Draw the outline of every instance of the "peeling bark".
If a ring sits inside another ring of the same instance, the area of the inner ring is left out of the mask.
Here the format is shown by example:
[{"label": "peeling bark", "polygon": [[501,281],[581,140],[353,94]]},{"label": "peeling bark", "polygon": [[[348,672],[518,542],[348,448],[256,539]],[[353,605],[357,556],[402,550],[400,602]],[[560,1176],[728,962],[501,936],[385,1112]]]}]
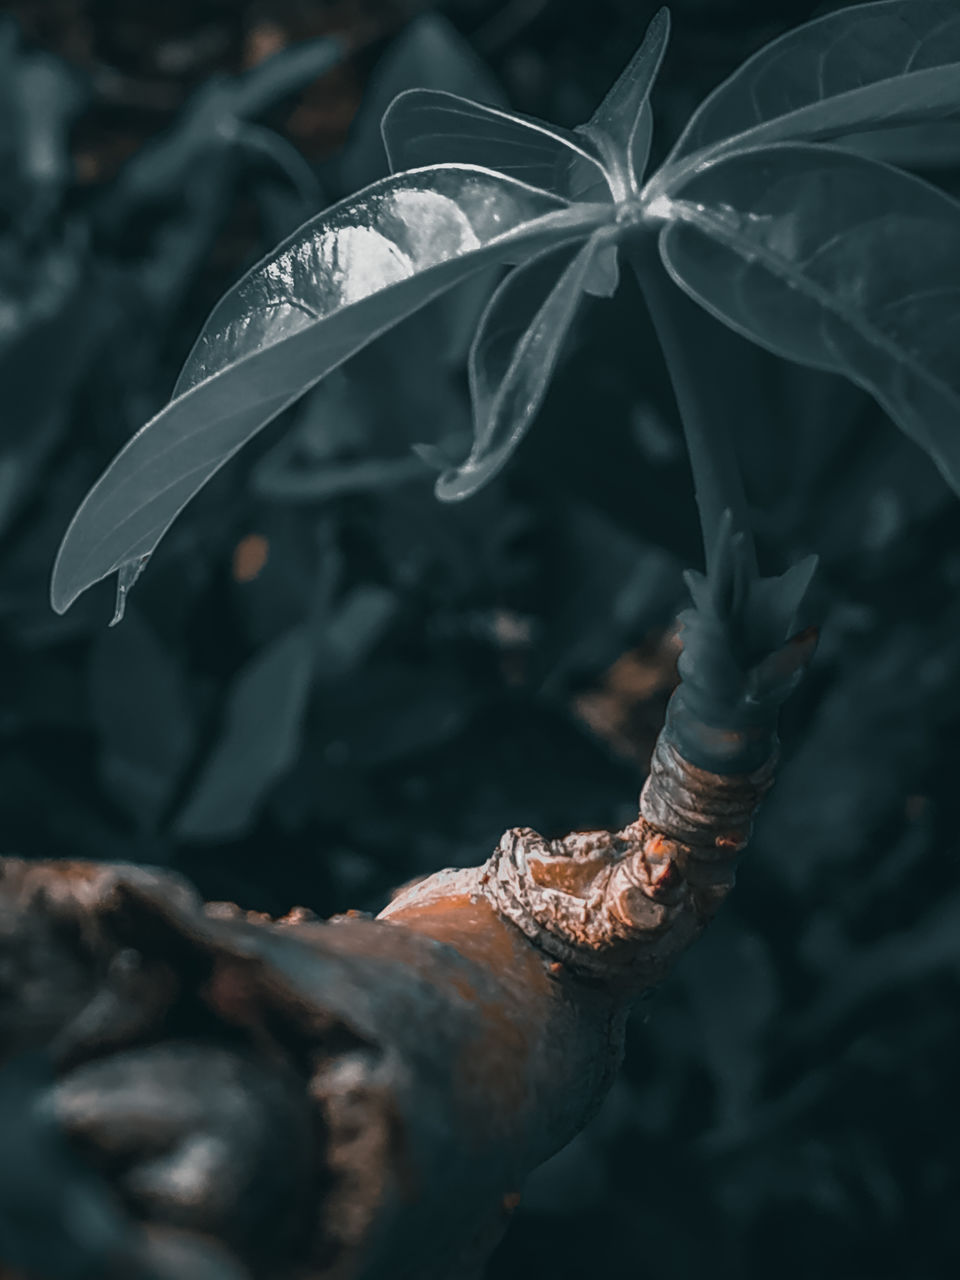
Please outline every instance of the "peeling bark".
[{"label": "peeling bark", "polygon": [[3,1061],[39,1047],[50,1053],[57,1077],[41,1104],[125,1214],[146,1227],[133,1254],[128,1240],[102,1270],[130,1276],[366,1280],[382,1276],[461,1280],[476,1274],[504,1230],[526,1174],[571,1139],[598,1110],[619,1064],[630,1001],[657,983],[714,912],[730,886],[755,806],[772,778],[773,760],[749,775],[720,775],[693,768],[661,741],[636,822],[618,832],[579,832],[552,842],[527,829],[509,831],[484,867],[443,871],[401,890],[377,919],[352,913],[322,923],[301,909],[278,921],[225,904],[201,902],[186,880],[135,866],[4,861],[0,885],[0,1028]]}]

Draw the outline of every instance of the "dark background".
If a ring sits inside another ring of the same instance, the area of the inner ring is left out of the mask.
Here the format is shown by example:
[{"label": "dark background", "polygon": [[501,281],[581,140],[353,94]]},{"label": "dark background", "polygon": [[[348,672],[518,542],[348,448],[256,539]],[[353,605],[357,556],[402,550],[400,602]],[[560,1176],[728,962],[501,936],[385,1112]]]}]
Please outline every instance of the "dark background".
[{"label": "dark background", "polygon": [[[513,463],[494,484],[463,505],[439,505],[411,443],[432,442],[459,459],[469,446],[464,354],[472,301],[422,315],[377,343],[244,450],[182,515],[143,576],[122,625],[110,630],[111,589],[99,586],[59,619],[46,602],[51,561],[73,510],[116,449],[163,404],[207,310],[247,266],[308,216],[384,172],[375,125],[392,93],[422,81],[471,94],[486,66],[514,108],[568,125],[584,120],[638,43],[655,6],[638,0],[412,0],[123,3],[119,0],[26,0],[0,7],[0,825],[5,853],[146,861],[179,868],[206,894],[277,914],[300,902],[322,913],[381,906],[391,886],[443,866],[483,861],[504,828],[528,824],[549,835],[629,822],[674,675],[673,615],[684,599],[680,570],[699,565],[699,536],[676,414],[654,336],[633,282],[584,311],[543,412]],[[823,627],[815,668],[783,715],[784,764],[729,905],[662,990],[632,1020],[626,1066],[598,1121],[532,1180],[490,1277],[657,1276],[669,1280],[929,1279],[958,1274],[960,877],[954,835],[960,561],[960,505],[930,464],[863,395],[838,380],[781,363],[707,323],[692,339],[709,362],[717,409],[734,424],[767,572],[816,550],[823,564],[807,613]],[[661,156],[698,100],[761,43],[818,11],[800,0],[674,0],[674,37],[654,99]],[[318,81],[290,60],[302,40],[345,33],[359,50]],[[945,166],[925,175],[956,192],[959,174]]]}]

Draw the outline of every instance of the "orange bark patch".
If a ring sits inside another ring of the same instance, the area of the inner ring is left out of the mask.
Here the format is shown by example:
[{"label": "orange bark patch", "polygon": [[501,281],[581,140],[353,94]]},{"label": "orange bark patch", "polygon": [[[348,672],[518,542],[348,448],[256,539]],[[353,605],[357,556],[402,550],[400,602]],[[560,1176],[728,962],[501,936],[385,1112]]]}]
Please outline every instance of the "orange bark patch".
[{"label": "orange bark patch", "polygon": [[555,889],[580,898],[586,897],[599,874],[612,863],[608,846],[579,858],[567,856],[542,856],[538,853],[531,852],[527,854],[527,865],[532,879],[539,887]]},{"label": "orange bark patch", "polygon": [[489,1139],[501,1128],[509,1129],[526,1110],[540,1042],[557,990],[545,970],[540,952],[517,929],[501,918],[487,901],[455,892],[407,905],[389,916],[394,922],[450,946],[494,980],[493,988],[481,980],[477,991],[466,974],[447,969],[442,978],[455,992],[474,1006],[477,1030],[464,1045],[456,1063],[456,1078],[469,1110],[482,1109],[486,1114],[483,1137]]}]

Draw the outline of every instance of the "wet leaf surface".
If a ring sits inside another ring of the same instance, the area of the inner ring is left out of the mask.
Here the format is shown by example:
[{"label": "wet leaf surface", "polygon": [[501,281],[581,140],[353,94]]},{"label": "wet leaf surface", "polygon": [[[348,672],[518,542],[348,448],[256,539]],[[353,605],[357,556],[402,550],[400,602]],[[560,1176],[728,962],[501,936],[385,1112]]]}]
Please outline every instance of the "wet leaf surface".
[{"label": "wet leaf surface", "polygon": [[516,248],[525,257],[544,245],[560,242],[596,219],[589,210],[568,210],[561,201],[483,170],[449,166],[388,179],[319,216],[257,266],[215,307],[180,375],[170,404],[135,434],[88,495],[66,534],[54,570],[50,599],[62,613],[83,589],[114,571],[148,557],[183,507],[247,440],[348,357],[435,296]]}]

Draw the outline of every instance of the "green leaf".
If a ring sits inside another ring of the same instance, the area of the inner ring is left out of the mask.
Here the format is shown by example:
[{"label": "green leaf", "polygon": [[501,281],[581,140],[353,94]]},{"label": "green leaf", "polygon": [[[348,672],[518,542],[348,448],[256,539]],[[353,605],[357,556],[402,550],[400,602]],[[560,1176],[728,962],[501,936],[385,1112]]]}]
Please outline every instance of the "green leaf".
[{"label": "green leaf", "polygon": [[385,112],[381,126],[390,164],[393,171],[443,163],[473,164],[494,170],[564,198],[599,201],[612,198],[603,162],[591,142],[573,132],[544,122],[438,90],[416,89],[401,93]]},{"label": "green leaf", "polygon": [[[257,136],[244,131],[244,122],[256,120],[344,61],[348,54],[346,43],[338,38],[325,37],[288,46],[236,77],[216,75],[206,79],[190,97],[173,128],[159,135],[138,151],[122,169],[110,191],[110,219],[112,223],[146,206],[163,205],[187,183],[196,182],[199,168],[220,162],[220,153],[234,143]],[[316,181],[305,161],[276,133],[266,140],[275,158],[294,165],[312,186]]]},{"label": "green leaf", "polygon": [[482,318],[470,355],[469,373],[476,434],[471,453],[462,465],[441,475],[436,484],[436,495],[443,500],[459,500],[474,493],[503,467],[527,431],[542,402],[595,260],[608,248],[611,233],[603,228],[589,239],[562,270],[564,254],[569,257],[569,248],[550,249],[506,277],[494,294]]},{"label": "green leaf", "polygon": [[297,626],[255,656],[241,672],[229,696],[223,737],[215,748],[174,828],[178,838],[189,840],[223,840],[240,836],[248,827],[269,790],[294,762],[299,748],[301,726],[309,692],[313,670],[314,648],[308,626]]},{"label": "green leaf", "polygon": [[[625,188],[621,199],[631,192],[636,194],[648,160],[652,137],[653,118],[649,97],[666,49],[670,31],[669,9],[661,8],[651,21],[640,47],[588,123],[577,130],[595,143],[610,165],[618,171]],[[607,149],[606,141],[613,144],[612,152]]]},{"label": "green leaf", "polygon": [[668,169],[692,170],[706,152],[741,150],[793,139],[831,139],[860,131],[892,128],[920,120],[935,120],[960,114],[960,12],[955,0],[882,0],[878,3],[847,7],[789,32],[760,50],[708,97],[692,118],[668,158]]},{"label": "green leaf", "polygon": [[564,201],[498,174],[471,167],[442,166],[387,178],[311,220],[248,273],[214,308],[180,376],[171,402],[128,442],[87,496],[68,528],[54,567],[51,594],[53,609],[62,613],[86,587],[124,566],[135,566],[150,554],[184,505],[248,439],[329,372],[397,322],[471,274],[508,257],[531,256],[546,246],[584,235],[610,216],[607,206],[569,208]]},{"label": "green leaf", "polygon": [[870,392],[905,433],[929,453],[949,483],[960,489],[960,205],[923,181],[865,158],[822,147],[784,146],[719,159],[686,184],[660,237],[660,253],[674,280],[708,311],[761,346],[801,363],[843,374]]}]

